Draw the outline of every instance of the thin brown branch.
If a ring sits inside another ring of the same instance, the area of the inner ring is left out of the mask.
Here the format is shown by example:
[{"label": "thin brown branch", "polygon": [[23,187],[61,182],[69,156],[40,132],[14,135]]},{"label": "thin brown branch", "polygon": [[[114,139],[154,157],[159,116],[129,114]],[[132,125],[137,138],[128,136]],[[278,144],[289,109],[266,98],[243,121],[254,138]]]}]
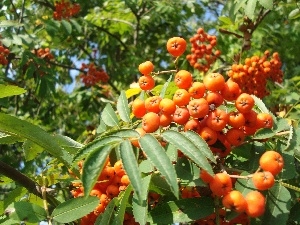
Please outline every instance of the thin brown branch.
[{"label": "thin brown branch", "polygon": [[[41,188],[38,184],[28,177],[9,165],[1,161],[0,162],[0,173],[9,178],[20,184],[20,185],[24,187],[31,193],[37,196],[42,199],[43,199]],[[59,203],[55,198],[47,193],[46,196],[47,202],[54,207],[58,205]]]}]

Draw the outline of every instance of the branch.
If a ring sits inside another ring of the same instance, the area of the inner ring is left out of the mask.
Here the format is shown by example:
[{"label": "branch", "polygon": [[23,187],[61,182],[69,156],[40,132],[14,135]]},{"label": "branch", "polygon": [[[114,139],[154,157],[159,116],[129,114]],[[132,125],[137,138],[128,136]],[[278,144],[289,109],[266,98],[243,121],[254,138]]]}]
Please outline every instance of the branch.
[{"label": "branch", "polygon": [[[31,193],[42,199],[43,199],[41,187],[31,179],[14,168],[5,163],[1,161],[0,162],[0,173],[15,181],[25,188]],[[47,193],[46,194],[46,198],[50,205],[54,206],[54,207],[58,205],[59,203],[55,198]]]}]

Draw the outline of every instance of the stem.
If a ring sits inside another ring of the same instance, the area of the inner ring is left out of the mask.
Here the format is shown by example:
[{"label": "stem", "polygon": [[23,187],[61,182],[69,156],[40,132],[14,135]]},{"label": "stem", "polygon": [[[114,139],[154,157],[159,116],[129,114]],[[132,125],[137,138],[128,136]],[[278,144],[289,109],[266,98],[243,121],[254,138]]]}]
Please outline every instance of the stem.
[{"label": "stem", "polygon": [[169,70],[167,71],[159,71],[152,74],[157,75],[170,73],[174,73],[178,71],[176,70]]},{"label": "stem", "polygon": [[43,200],[44,209],[45,209],[47,215],[48,225],[52,225],[51,218],[48,207],[47,198],[47,188],[44,184],[41,188]]},{"label": "stem", "polygon": [[[15,181],[24,187],[31,193],[37,196],[38,197],[43,199],[42,191],[41,190],[41,186],[40,186],[35,182],[31,179],[14,168],[5,163],[1,161],[0,162],[0,173]],[[46,196],[47,202],[53,206],[57,206],[59,203],[54,197],[50,195],[46,192]]]},{"label": "stem", "polygon": [[295,191],[300,192],[300,187],[295,186],[281,181],[279,181],[279,185],[280,184],[285,187],[291,189]]}]

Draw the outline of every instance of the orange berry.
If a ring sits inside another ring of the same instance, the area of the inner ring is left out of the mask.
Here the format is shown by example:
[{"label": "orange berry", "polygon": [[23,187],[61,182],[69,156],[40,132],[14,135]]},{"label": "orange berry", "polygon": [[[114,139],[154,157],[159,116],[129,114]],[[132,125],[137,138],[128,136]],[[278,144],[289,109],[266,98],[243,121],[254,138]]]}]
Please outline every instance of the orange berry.
[{"label": "orange berry", "polygon": [[166,98],[165,98],[161,100],[159,104],[160,112],[167,115],[170,115],[174,113],[176,109],[176,105],[173,100]]},{"label": "orange berry", "polygon": [[138,82],[141,89],[144,90],[149,90],[153,89],[155,85],[155,81],[153,77],[151,76],[142,76],[140,77]]},{"label": "orange berry", "polygon": [[253,217],[258,217],[262,215],[265,211],[265,197],[258,191],[250,191],[245,197],[247,204],[246,212],[248,216]]},{"label": "orange berry", "polygon": [[252,179],[254,186],[259,190],[266,190],[270,188],[274,185],[275,181],[274,177],[272,173],[268,171],[264,171],[262,172],[257,172],[253,174]]},{"label": "orange berry", "polygon": [[194,118],[204,118],[209,112],[209,106],[207,101],[203,98],[198,98],[200,99],[194,99],[190,101],[187,107],[190,115],[191,116]]},{"label": "orange berry", "polygon": [[257,129],[264,128],[272,128],[273,126],[273,118],[270,114],[266,113],[259,113],[257,114],[256,127]]},{"label": "orange berry", "polygon": [[144,75],[148,75],[154,70],[154,66],[152,62],[151,61],[147,61],[142,63],[138,66],[139,71]]},{"label": "orange berry", "polygon": [[185,70],[181,70],[177,72],[174,79],[175,83],[177,86],[178,87],[182,89],[187,89],[191,87],[192,83],[192,74],[189,72]]},{"label": "orange berry", "polygon": [[246,113],[251,111],[255,103],[253,98],[252,97],[252,96],[246,93],[243,93],[239,95],[235,102],[235,105],[238,111],[242,113]]},{"label": "orange berry", "polygon": [[219,197],[225,195],[229,192],[231,191],[232,187],[232,181],[230,177],[227,173],[218,173],[216,174],[215,174],[212,180],[209,184],[210,188],[214,195],[219,196]]},{"label": "orange berry", "polygon": [[173,116],[173,121],[176,123],[180,125],[183,125],[189,120],[190,116],[189,111],[188,109],[184,107],[185,108],[177,108],[174,113]]},{"label": "orange berry", "polygon": [[244,142],[245,136],[244,132],[241,130],[236,128],[232,128],[228,130],[225,135],[226,136],[226,140],[232,145],[234,146],[238,146],[242,144]]},{"label": "orange berry", "polygon": [[166,45],[167,49],[167,50],[172,56],[176,57],[180,56],[185,52],[186,48],[186,42],[183,38],[179,37],[173,37],[168,40]]},{"label": "orange berry", "polygon": [[221,74],[217,73],[211,73],[207,75],[206,75],[203,80],[203,84],[205,85],[206,89],[214,92],[215,91],[221,91],[224,87],[225,83],[225,79],[224,78]]},{"label": "orange berry", "polygon": [[160,111],[159,105],[161,100],[161,97],[159,96],[152,96],[148,98],[145,101],[145,107],[148,112],[150,112],[159,113]]},{"label": "orange berry", "polygon": [[141,98],[138,98],[134,100],[132,104],[132,112],[136,118],[141,118],[145,115],[147,111],[145,107],[145,101],[140,99]]},{"label": "orange berry", "polygon": [[274,176],[281,172],[282,169],[284,165],[284,161],[282,156],[278,152],[271,150],[270,151],[266,151],[260,158],[259,163],[260,166],[263,170],[271,172]]},{"label": "orange berry", "polygon": [[173,99],[174,103],[178,106],[185,106],[189,103],[190,99],[190,94],[187,90],[183,89],[177,89],[174,94]]},{"label": "orange berry", "polygon": [[247,203],[241,192],[240,192],[236,190],[232,190],[223,197],[222,202],[222,203],[225,208],[233,210],[238,213],[241,213],[245,211],[247,207]]},{"label": "orange berry", "polygon": [[193,82],[191,87],[189,88],[188,92],[189,92],[191,97],[195,99],[202,98],[204,96],[205,92],[206,89],[204,84],[201,82]]},{"label": "orange berry", "polygon": [[146,133],[150,133],[154,132],[159,129],[160,124],[160,120],[159,115],[153,112],[149,112],[145,114],[142,119],[142,127],[143,129]]}]

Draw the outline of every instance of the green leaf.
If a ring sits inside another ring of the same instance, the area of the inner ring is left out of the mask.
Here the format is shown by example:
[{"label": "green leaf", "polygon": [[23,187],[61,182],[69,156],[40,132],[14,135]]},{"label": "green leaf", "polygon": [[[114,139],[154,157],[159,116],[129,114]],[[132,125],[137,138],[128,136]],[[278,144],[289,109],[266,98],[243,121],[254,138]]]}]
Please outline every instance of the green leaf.
[{"label": "green leaf", "polygon": [[80,24],[74,19],[70,19],[71,24],[74,26],[78,33],[81,33],[82,32],[82,28]]},{"label": "green leaf", "polygon": [[117,198],[113,198],[106,207],[104,212],[99,215],[96,220],[94,225],[110,225],[112,222],[115,216],[115,208],[117,204]]},{"label": "green leaf", "polygon": [[0,144],[12,144],[18,142],[24,142],[24,139],[21,137],[13,135],[0,132]]},{"label": "green leaf", "polygon": [[291,207],[291,196],[289,191],[283,186],[278,183],[274,183],[276,184],[270,189],[269,190],[266,197],[267,201],[266,206],[266,211],[262,219],[262,224],[269,224],[278,225],[287,224],[287,220],[288,220]]},{"label": "green leaf", "polygon": [[99,135],[100,134],[106,131],[107,130],[107,126],[106,125],[102,119],[100,119],[100,123],[96,131]]},{"label": "green leaf", "polygon": [[106,146],[101,146],[100,148],[95,150],[89,154],[87,158],[86,158],[83,166],[82,179],[83,184],[84,188],[84,195],[88,197],[97,180],[100,174],[103,169],[108,156],[113,146],[109,145],[104,145]]},{"label": "green leaf", "polygon": [[[254,185],[251,178],[247,179],[237,179],[237,180],[235,184],[235,189],[241,192],[243,195],[244,196],[251,191],[256,190],[257,190]],[[239,175],[244,176],[246,176],[251,175],[247,172],[243,172]]]},{"label": "green leaf", "polygon": [[148,194],[149,186],[151,179],[151,175],[148,175],[142,179],[142,188],[143,192],[141,196],[140,197],[142,201],[140,203],[139,199],[139,195],[138,197],[134,191],[132,203],[133,214],[136,222],[137,222],[140,224],[146,224],[147,220],[148,206]]},{"label": "green leaf", "polygon": [[257,0],[248,0],[248,1],[245,7],[245,12],[246,16],[248,16],[252,21],[254,18],[254,13],[256,6]]},{"label": "green leaf", "polygon": [[227,25],[232,25],[233,23],[229,17],[224,16],[221,16],[217,18],[222,22]]},{"label": "green leaf", "polygon": [[171,130],[166,130],[162,135],[165,140],[170,143],[177,147],[179,149],[187,156],[197,164],[197,165],[205,170],[212,175],[214,174],[211,166],[207,160],[205,156],[201,151],[201,149],[196,146],[193,141],[181,133]]},{"label": "green leaf", "polygon": [[54,136],[55,139],[60,146],[71,154],[75,154],[77,151],[83,147],[84,147],[84,145],[76,141],[69,137],[62,135],[57,134],[57,135]]},{"label": "green leaf", "polygon": [[215,158],[206,141],[204,141],[201,137],[201,136],[196,133],[192,131],[186,131],[188,132],[184,132],[183,135],[190,139],[196,145],[198,149],[200,149],[203,154],[211,161],[215,163],[217,163],[216,162]]},{"label": "green leaf", "polygon": [[68,34],[71,34],[72,32],[72,25],[70,24],[71,23],[66,20],[61,20],[62,26],[64,28]]},{"label": "green leaf", "polygon": [[123,225],[124,218],[125,212],[129,198],[131,194],[132,190],[132,186],[130,185],[124,190],[126,191],[121,192],[118,197],[119,199],[118,207],[116,211],[116,215],[113,221],[112,225]]},{"label": "green leaf", "polygon": [[261,99],[254,95],[251,95],[255,102],[255,105],[259,108],[261,112],[266,113],[270,113],[270,112],[267,108],[263,101]]},{"label": "green leaf", "polygon": [[149,192],[150,190],[152,191],[162,195],[166,195],[171,196],[173,193],[171,189],[169,184],[167,183],[166,179],[165,179],[158,174],[152,174],[151,180],[149,188]]},{"label": "green leaf", "polygon": [[119,137],[115,136],[109,136],[101,139],[97,139],[89,143],[78,151],[73,160],[75,163],[84,158],[90,153],[97,150],[106,145],[114,145],[119,143],[124,140],[123,139]]},{"label": "green leaf", "polygon": [[40,146],[36,144],[31,141],[28,140],[23,143],[23,148],[25,155],[25,160],[28,161],[33,160],[37,155],[43,151],[43,148]]},{"label": "green leaf", "polygon": [[291,208],[290,215],[290,220],[295,221],[297,225],[298,224],[300,223],[300,202],[298,202]]},{"label": "green leaf", "polygon": [[271,10],[273,9],[273,0],[260,0],[258,1],[260,5],[261,4],[264,8]]},{"label": "green leaf", "polygon": [[93,211],[95,207],[99,204],[99,198],[95,196],[89,196],[85,197],[80,197],[68,200],[57,206],[53,211],[51,216],[53,220],[59,223],[68,223],[76,220],[84,216]]},{"label": "green leaf", "polygon": [[[6,195],[4,200],[3,209],[5,209],[11,204],[15,202],[17,202],[21,200],[21,198],[23,198],[28,192],[26,188],[19,186],[21,187],[18,187],[13,190]],[[1,214],[4,212],[0,212]]]},{"label": "green leaf", "polygon": [[163,86],[159,96],[162,98],[164,98],[166,96],[167,90],[171,81],[173,80],[173,75],[171,75],[167,81]]},{"label": "green leaf", "polygon": [[178,187],[177,180],[177,176],[174,168],[171,161],[170,160],[165,151],[155,137],[150,134],[146,134],[141,138],[140,138],[139,142],[142,150],[146,153],[147,157],[165,178],[167,182],[170,186],[175,196],[178,197],[179,192]]},{"label": "green leaf", "polygon": [[289,13],[288,18],[291,19],[296,19],[300,17],[300,9],[299,8],[295,8],[297,9],[294,9]]},{"label": "green leaf", "polygon": [[28,122],[24,120],[21,120],[13,116],[1,113],[0,114],[0,131],[25,138],[40,146],[63,162],[67,166],[71,165],[71,159],[70,155],[60,147],[50,134],[49,134],[41,128]]},{"label": "green leaf", "polygon": [[126,89],[125,95],[126,93],[126,98],[128,99],[133,96],[138,94],[143,90],[139,88],[131,88],[127,90]]},{"label": "green leaf", "polygon": [[270,138],[274,136],[275,136],[275,134],[271,129],[265,128],[263,129],[259,129],[255,134],[253,137],[254,140],[260,140]]},{"label": "green leaf", "polygon": [[109,126],[114,127],[112,126],[117,126],[119,125],[118,121],[119,122],[116,114],[110,103],[107,103],[107,104],[102,112],[101,117],[101,118],[106,125]]},{"label": "green leaf", "polygon": [[200,170],[198,167],[185,157],[181,158],[179,158],[175,165],[175,167],[178,177],[180,180],[180,184],[184,185],[185,186],[205,186],[206,184],[199,178]]},{"label": "green leaf", "polygon": [[122,130],[118,130],[115,132],[111,132],[110,135],[111,135],[123,138],[136,138],[140,137],[139,133],[136,131],[132,129],[120,129]]},{"label": "green leaf", "polygon": [[122,91],[118,99],[117,104],[117,109],[121,119],[125,122],[130,122],[130,111],[128,105],[128,103],[125,92],[123,91]]},{"label": "green leaf", "polygon": [[30,202],[21,201],[19,202],[14,202],[12,206],[15,210],[11,215],[10,213],[10,218],[11,218],[18,221],[25,221],[31,223],[37,223],[47,218],[47,216],[46,212],[44,208],[35,204],[30,203]]},{"label": "green leaf", "polygon": [[125,171],[129,178],[131,184],[135,193],[141,201],[142,189],[142,180],[141,175],[139,171],[137,160],[133,151],[133,149],[132,145],[129,140],[124,140],[120,145],[120,154]]},{"label": "green leaf", "polygon": [[7,20],[4,20],[0,21],[0,28],[2,27],[6,28],[4,27],[18,27],[23,26],[25,25],[18,22],[19,21]]},{"label": "green leaf", "polygon": [[190,198],[173,201],[168,202],[160,205],[154,208],[153,210],[149,212],[149,222],[157,224],[166,224],[183,223],[187,223],[206,217],[214,212],[214,203],[212,198],[204,197],[198,198]]},{"label": "green leaf", "polygon": [[6,85],[0,84],[0,90],[1,90],[0,94],[0,98],[8,97],[11,96],[18,95],[22,94],[26,92],[26,90],[20,87],[13,85]]}]

